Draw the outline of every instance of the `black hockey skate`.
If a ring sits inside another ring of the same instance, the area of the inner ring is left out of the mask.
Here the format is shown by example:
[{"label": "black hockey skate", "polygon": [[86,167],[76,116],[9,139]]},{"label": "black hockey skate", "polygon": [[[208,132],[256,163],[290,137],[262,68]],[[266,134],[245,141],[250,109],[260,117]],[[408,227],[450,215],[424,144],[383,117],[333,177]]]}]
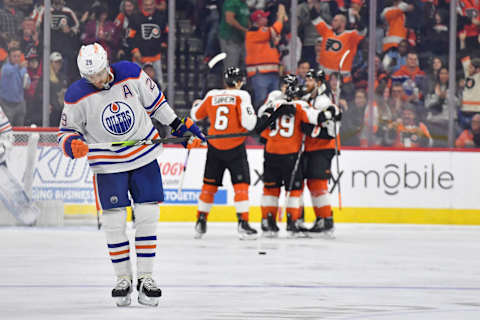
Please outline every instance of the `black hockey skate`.
[{"label": "black hockey skate", "polygon": [[268,213],[268,215],[266,219],[262,219],[262,229],[263,233],[262,236],[270,238],[274,238],[278,237],[279,228],[272,213]]},{"label": "black hockey skate", "polygon": [[207,230],[207,223],[206,216],[204,213],[200,213],[195,226],[195,231],[196,233],[194,237],[195,239],[199,239],[203,237]]},{"label": "black hockey skate", "polygon": [[131,303],[131,297],[130,297],[132,290],[132,281],[126,277],[122,277],[117,280],[117,283],[114,289],[112,289],[112,297],[116,300],[116,304],[118,307],[129,306]]},{"label": "black hockey skate", "polygon": [[316,219],[313,226],[312,227],[309,231],[309,235],[316,238],[335,238],[333,233],[334,231],[334,225],[333,216],[325,218],[319,217],[316,218]]},{"label": "black hockey skate", "polygon": [[306,226],[304,217],[305,215],[304,207],[301,207],[301,214],[299,218],[298,220],[297,218],[296,224],[299,230],[304,233],[309,231],[309,228]]},{"label": "black hockey skate", "polygon": [[286,229],[288,238],[307,238],[309,237],[307,233],[306,232],[306,228],[304,232],[304,229],[299,227],[299,220],[293,220],[290,213],[287,213],[287,227]]},{"label": "black hockey skate", "polygon": [[158,306],[159,298],[162,294],[161,289],[157,287],[155,282],[150,275],[147,275],[139,278],[137,283],[138,299],[138,303],[149,306]]},{"label": "black hockey skate", "polygon": [[254,229],[250,226],[248,221],[243,220],[239,220],[238,224],[238,228],[239,238],[242,240],[255,240],[257,237],[257,230]]}]

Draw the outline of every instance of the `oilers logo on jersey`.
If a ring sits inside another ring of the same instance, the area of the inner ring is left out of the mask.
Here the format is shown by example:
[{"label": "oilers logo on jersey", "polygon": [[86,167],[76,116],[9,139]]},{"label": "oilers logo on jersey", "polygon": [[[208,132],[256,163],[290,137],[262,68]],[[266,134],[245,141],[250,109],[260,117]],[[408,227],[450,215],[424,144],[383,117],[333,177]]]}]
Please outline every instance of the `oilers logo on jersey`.
[{"label": "oilers logo on jersey", "polygon": [[133,127],[135,121],[135,117],[131,107],[124,102],[117,101],[109,104],[105,107],[102,113],[102,123],[105,129],[110,133],[114,135],[122,135],[128,133]]}]

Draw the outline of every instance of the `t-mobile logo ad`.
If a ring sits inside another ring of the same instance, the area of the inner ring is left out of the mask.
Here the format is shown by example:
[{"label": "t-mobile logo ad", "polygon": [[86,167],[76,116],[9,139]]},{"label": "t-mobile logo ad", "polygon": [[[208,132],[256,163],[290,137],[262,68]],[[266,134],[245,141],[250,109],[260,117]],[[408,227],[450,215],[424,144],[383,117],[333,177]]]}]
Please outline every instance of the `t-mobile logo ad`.
[{"label": "t-mobile logo ad", "polygon": [[420,191],[435,190],[448,190],[453,188],[455,179],[453,173],[447,170],[443,170],[436,167],[434,163],[425,164],[421,170],[410,168],[408,164],[404,163],[400,165],[391,163],[385,165],[382,169],[362,170],[351,170],[351,185],[352,189],[363,189],[374,188],[381,189],[386,195],[396,195],[403,191],[410,190]]}]

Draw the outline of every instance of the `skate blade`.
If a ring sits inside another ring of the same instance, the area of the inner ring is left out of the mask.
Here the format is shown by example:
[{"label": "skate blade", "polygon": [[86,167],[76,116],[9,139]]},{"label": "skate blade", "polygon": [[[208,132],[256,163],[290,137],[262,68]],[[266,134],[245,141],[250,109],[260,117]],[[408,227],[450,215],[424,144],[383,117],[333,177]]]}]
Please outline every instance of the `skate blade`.
[{"label": "skate blade", "polygon": [[262,237],[267,238],[278,238],[278,232],[268,231],[270,232],[264,232],[262,233]]},{"label": "skate blade", "polygon": [[195,232],[197,233],[194,235],[194,239],[201,239],[203,237],[204,233]]},{"label": "skate blade", "polygon": [[130,294],[125,297],[115,297],[117,307],[125,307],[130,305],[131,303],[131,299]]},{"label": "skate blade", "polygon": [[333,231],[326,231],[322,232],[309,232],[309,236],[312,238],[319,239],[336,239],[336,238]]},{"label": "skate blade", "polygon": [[306,238],[310,238],[310,237],[307,233],[303,232],[288,232],[287,234],[287,238],[291,239]]},{"label": "skate blade", "polygon": [[256,240],[258,238],[258,234],[254,234],[250,235],[241,233],[239,235],[239,239],[242,240]]},{"label": "skate blade", "polygon": [[307,232],[299,231],[301,232],[296,233],[295,238],[310,238],[309,234]]},{"label": "skate blade", "polygon": [[154,307],[158,306],[159,302],[159,298],[157,297],[149,297],[143,294],[139,294],[138,298],[138,302],[143,305]]}]

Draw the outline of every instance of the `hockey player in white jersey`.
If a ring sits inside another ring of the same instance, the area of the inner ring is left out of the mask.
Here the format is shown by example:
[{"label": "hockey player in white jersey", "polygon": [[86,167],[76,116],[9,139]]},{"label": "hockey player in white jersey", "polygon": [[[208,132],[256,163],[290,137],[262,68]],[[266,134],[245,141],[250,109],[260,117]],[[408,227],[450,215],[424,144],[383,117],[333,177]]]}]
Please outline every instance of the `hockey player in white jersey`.
[{"label": "hockey player in white jersey", "polygon": [[89,148],[87,144],[132,140],[145,140],[159,138],[159,134],[152,124],[151,118],[155,118],[163,124],[171,126],[174,135],[181,136],[188,130],[205,142],[205,138],[191,119],[182,120],[178,118],[153,80],[136,64],[126,61],[122,61],[109,66],[106,52],[102,46],[97,43],[81,47],[77,60],[78,67],[82,78],[71,85],[65,95],[65,103],[58,135],[58,141],[65,154],[73,159],[87,156],[90,167],[94,173],[94,188],[97,203],[103,211],[102,221],[106,236],[107,245],[118,283],[112,291],[112,297],[116,298],[118,306],[130,305],[133,279],[130,258],[130,244],[126,234],[126,207],[130,205],[129,193],[135,205],[136,223],[135,237],[136,267],[138,299],[139,303],[156,307],[161,292],[152,277],[156,245],[156,230],[159,213],[158,203],[164,200],[161,176],[157,160],[163,146],[159,144],[105,148]]},{"label": "hockey player in white jersey", "polygon": [[307,181],[307,186],[310,192],[314,211],[316,218],[313,226],[309,230],[309,235],[314,237],[325,236],[332,236],[334,227],[333,216],[328,189],[328,181],[331,177],[331,163],[332,159],[335,154],[335,138],[338,134],[338,130],[340,125],[341,115],[340,109],[333,103],[330,90],[327,85],[325,73],[322,69],[315,71],[312,68],[306,75],[307,81],[307,85],[313,83],[307,95],[303,96],[314,109],[324,112],[329,112],[331,115],[329,119],[316,126],[309,124],[302,124],[302,130],[306,135],[305,148],[305,152],[303,160],[304,176]]}]

